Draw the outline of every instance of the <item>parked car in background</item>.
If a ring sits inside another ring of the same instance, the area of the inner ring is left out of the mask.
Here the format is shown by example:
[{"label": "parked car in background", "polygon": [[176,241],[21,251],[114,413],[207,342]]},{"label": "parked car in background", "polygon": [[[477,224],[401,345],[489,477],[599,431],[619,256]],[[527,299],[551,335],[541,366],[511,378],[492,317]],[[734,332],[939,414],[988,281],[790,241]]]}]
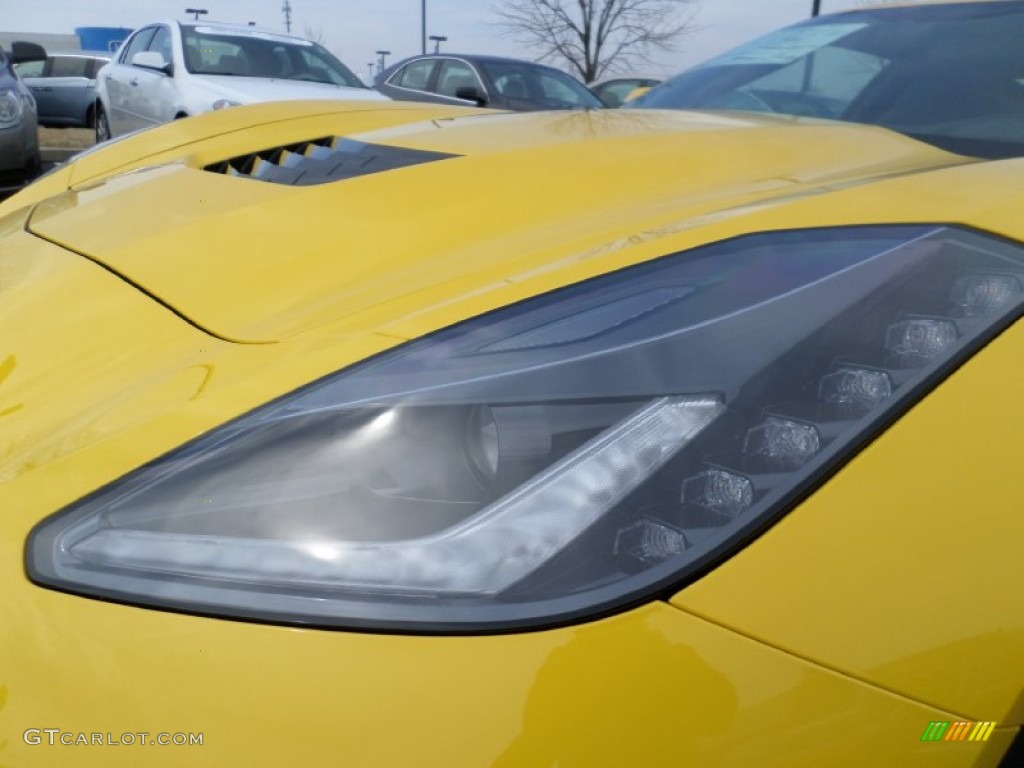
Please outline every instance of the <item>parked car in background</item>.
[{"label": "parked car in background", "polygon": [[917,5],[865,8],[818,18],[770,34],[681,73],[643,95],[634,104],[638,108],[743,111],[829,119],[884,127],[960,154],[984,157],[1019,155],[1024,147],[1024,50],[1017,35],[1024,34],[1024,5],[1014,0],[962,3],[924,3]]},{"label": "parked car in background", "polygon": [[621,107],[625,102],[631,98],[639,95],[662,81],[660,78],[641,76],[621,76],[607,79],[591,85],[590,88],[606,107],[613,108]]},{"label": "parked car in background", "polygon": [[73,52],[69,53],[51,53],[45,61],[27,62],[16,66],[21,77],[31,90],[36,100],[39,124],[50,127],[93,127],[96,101],[96,76],[99,70],[111,60],[111,54],[103,52]]},{"label": "parked car in background", "polygon": [[380,74],[374,82],[378,90],[393,99],[477,106],[517,111],[561,109],[598,108],[603,106],[599,99],[575,78],[554,68],[523,60],[482,55],[435,54],[413,57],[397,63]]},{"label": "parked car in background", "polygon": [[169,21],[145,26],[133,33],[120,48],[114,60],[99,73],[95,119],[97,142],[147,127],[220,108],[255,102],[306,99],[385,100],[384,96],[370,88],[325,48],[310,40],[249,27],[223,24]]},{"label": "parked car in background", "polygon": [[45,61],[46,55],[44,48],[34,44],[15,42],[9,55],[0,47],[0,192],[7,192],[18,188],[39,174],[41,163],[37,135],[37,118],[36,103],[31,91],[18,74],[14,66],[17,63],[34,60]]}]

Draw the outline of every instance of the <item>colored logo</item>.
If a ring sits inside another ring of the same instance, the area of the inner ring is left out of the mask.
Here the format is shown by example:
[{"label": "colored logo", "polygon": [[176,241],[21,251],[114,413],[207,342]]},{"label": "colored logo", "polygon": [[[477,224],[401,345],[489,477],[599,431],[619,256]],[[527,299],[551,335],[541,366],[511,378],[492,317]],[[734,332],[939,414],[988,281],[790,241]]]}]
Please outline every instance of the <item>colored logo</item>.
[{"label": "colored logo", "polygon": [[981,721],[977,722],[967,721],[931,721],[925,729],[920,741],[987,741],[997,724],[992,721]]}]

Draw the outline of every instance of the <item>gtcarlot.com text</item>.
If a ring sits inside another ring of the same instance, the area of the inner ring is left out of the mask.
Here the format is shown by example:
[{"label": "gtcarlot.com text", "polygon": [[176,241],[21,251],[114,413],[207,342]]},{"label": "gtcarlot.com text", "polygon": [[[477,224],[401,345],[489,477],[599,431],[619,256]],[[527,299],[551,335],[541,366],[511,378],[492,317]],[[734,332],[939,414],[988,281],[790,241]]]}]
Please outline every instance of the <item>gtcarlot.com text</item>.
[{"label": "gtcarlot.com text", "polygon": [[66,731],[59,728],[28,728],[23,733],[23,739],[26,744],[34,746],[156,746],[202,746],[204,738],[203,732],[147,732],[141,731],[117,733],[107,732]]}]

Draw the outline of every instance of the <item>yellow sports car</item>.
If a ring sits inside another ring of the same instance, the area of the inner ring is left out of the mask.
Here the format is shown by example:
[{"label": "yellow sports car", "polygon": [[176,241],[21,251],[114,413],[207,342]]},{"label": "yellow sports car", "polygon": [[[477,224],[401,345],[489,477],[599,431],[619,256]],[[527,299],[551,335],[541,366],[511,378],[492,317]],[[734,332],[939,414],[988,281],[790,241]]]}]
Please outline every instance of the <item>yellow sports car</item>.
[{"label": "yellow sports car", "polygon": [[654,109],[515,115],[436,105],[303,102],[232,108],[129,136],[65,164],[0,207],[0,767],[157,766],[638,766],[1012,766],[1024,756],[1024,591],[1020,572],[1024,521],[1017,481],[1024,435],[1024,158],[1024,2],[901,6],[819,18],[654,88],[640,105],[705,98],[690,111]]}]

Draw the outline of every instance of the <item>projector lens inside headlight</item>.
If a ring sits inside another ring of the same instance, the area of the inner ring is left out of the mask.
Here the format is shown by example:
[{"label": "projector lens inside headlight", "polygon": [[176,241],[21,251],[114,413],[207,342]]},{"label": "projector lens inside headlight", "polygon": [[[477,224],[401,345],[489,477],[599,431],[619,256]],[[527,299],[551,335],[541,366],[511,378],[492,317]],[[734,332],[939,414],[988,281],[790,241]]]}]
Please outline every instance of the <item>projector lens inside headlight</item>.
[{"label": "projector lens inside headlight", "polygon": [[759,234],[673,255],[540,296],[449,328],[347,369],[257,410],[130,474],[38,525],[28,542],[27,567],[37,583],[84,594],[201,613],[333,626],[432,631],[496,630],[537,626],[604,613],[674,589],[743,545],[903,409],[1021,312],[1024,251],[1017,245],[953,228],[903,226]]}]

